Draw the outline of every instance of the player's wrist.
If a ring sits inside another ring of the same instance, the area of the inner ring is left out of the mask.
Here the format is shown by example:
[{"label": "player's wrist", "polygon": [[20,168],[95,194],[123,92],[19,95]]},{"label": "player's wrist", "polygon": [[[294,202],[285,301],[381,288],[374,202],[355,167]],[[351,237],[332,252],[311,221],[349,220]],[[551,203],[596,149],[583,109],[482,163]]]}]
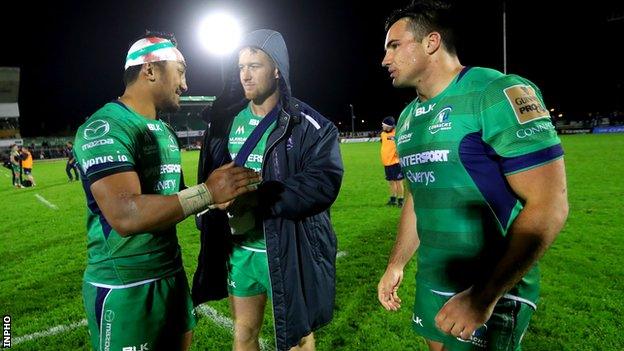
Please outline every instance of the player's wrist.
[{"label": "player's wrist", "polygon": [[399,263],[393,262],[389,262],[386,269],[386,272],[397,272],[402,273],[405,265],[403,265]]},{"label": "player's wrist", "polygon": [[498,292],[491,288],[484,286],[480,286],[476,285],[470,288],[470,294],[474,303],[475,303],[483,308],[487,308],[496,304],[500,298],[503,294]]},{"label": "player's wrist", "polygon": [[211,205],[214,204],[214,200],[210,191],[204,183],[199,184],[185,189],[177,193],[179,201],[185,217],[202,211],[206,209]]}]

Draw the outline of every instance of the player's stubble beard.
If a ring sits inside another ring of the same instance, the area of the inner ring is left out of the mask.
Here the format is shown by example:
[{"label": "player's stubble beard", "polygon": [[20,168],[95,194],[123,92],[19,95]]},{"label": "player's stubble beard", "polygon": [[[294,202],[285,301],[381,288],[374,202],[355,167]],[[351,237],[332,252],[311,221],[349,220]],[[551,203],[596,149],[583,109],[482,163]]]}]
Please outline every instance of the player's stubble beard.
[{"label": "player's stubble beard", "polygon": [[256,105],[261,105],[264,101],[270,97],[278,90],[279,82],[278,78],[276,78],[275,81],[270,83],[272,85],[265,91],[260,91],[257,87],[252,92],[244,91],[245,98],[251,101]]},{"label": "player's stubble beard", "polygon": [[155,109],[159,112],[170,113],[177,112],[180,108],[179,99],[181,92],[177,88],[174,94],[163,96],[157,104]]}]

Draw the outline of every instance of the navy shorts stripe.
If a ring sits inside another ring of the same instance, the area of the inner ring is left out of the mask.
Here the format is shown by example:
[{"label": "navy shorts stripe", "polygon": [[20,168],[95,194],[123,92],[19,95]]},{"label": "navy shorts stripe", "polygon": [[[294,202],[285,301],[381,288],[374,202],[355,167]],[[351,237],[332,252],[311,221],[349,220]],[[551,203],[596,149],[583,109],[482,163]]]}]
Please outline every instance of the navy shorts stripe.
[{"label": "navy shorts stripe", "polygon": [[97,287],[96,297],[95,304],[95,315],[97,324],[99,329],[101,328],[101,324],[100,326],[103,309],[103,307],[104,301],[111,289],[109,288]]}]

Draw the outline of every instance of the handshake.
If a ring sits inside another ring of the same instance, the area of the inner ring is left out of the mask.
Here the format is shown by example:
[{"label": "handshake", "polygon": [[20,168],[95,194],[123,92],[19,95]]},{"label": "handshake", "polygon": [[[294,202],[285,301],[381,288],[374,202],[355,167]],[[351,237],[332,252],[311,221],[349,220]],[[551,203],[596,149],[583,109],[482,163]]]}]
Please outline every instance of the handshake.
[{"label": "handshake", "polygon": [[234,165],[233,161],[213,171],[204,183],[208,190],[212,194],[213,203],[218,205],[227,203],[235,198],[248,192],[256,190],[261,180],[260,174],[251,169]]},{"label": "handshake", "polygon": [[178,198],[182,207],[185,216],[201,212],[201,213],[210,208],[216,208],[224,209],[228,207],[236,197],[257,190],[258,185],[261,181],[260,174],[248,168],[235,166],[233,161],[213,171],[205,182],[178,192]]}]

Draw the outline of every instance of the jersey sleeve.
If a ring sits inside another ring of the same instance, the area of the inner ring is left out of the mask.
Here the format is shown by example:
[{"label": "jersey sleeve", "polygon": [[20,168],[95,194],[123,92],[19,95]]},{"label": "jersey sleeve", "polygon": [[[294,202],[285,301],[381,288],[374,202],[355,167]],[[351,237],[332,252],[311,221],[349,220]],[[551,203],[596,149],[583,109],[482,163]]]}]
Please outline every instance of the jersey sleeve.
[{"label": "jersey sleeve", "polygon": [[563,151],[554,126],[551,121],[549,112],[546,108],[540,91],[533,83],[518,76],[508,75],[497,79],[489,83],[479,99],[477,108],[479,112],[483,140],[501,159],[501,165],[505,174],[511,174],[536,167],[562,157]]},{"label": "jersey sleeve", "polygon": [[109,175],[135,169],[135,144],[133,135],[130,128],[114,120],[103,117],[94,119],[82,126],[76,134],[74,151],[76,158],[83,172],[91,183]]}]

